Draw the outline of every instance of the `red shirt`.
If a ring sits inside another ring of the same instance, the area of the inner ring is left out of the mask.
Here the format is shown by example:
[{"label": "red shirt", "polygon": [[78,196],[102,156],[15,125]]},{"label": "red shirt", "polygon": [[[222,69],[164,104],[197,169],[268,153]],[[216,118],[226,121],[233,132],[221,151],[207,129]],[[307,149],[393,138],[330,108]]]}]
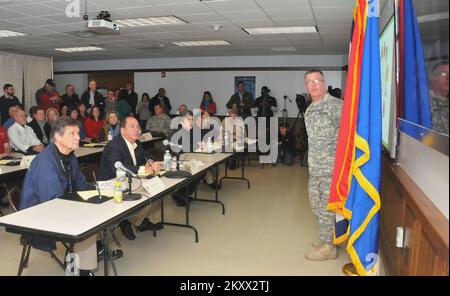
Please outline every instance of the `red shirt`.
[{"label": "red shirt", "polygon": [[214,115],[216,112],[216,103],[214,102],[210,102],[208,105],[208,109],[206,110],[206,108],[201,104],[200,108],[202,111],[206,111],[211,115]]},{"label": "red shirt", "polygon": [[84,123],[86,133],[86,137],[89,138],[97,139],[99,138],[101,129],[103,129],[103,120],[94,121],[96,120],[89,118],[87,118]]},{"label": "red shirt", "polygon": [[40,107],[44,109],[45,111],[50,108],[55,108],[59,113],[60,109],[60,105],[63,103],[62,99],[59,101],[55,103],[50,100],[51,97],[58,96],[60,97],[60,94],[56,91],[54,91],[50,93],[45,92],[41,94],[41,96]]},{"label": "red shirt", "polygon": [[4,144],[9,142],[9,140],[8,136],[7,131],[4,127],[0,127],[0,154],[4,153]]}]

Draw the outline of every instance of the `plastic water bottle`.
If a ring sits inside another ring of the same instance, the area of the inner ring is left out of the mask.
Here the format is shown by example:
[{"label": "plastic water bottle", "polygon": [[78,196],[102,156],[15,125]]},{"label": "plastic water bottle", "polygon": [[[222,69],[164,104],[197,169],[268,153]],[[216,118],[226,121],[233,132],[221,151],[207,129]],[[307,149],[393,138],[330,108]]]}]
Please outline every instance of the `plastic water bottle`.
[{"label": "plastic water bottle", "polygon": [[108,136],[107,137],[108,141],[110,141],[114,138],[113,137],[111,130],[108,131]]},{"label": "plastic water bottle", "polygon": [[120,181],[116,181],[114,185],[114,193],[113,198],[115,203],[121,203],[123,200],[123,194],[122,185]]},{"label": "plastic water bottle", "polygon": [[169,150],[166,150],[163,158],[163,166],[165,171],[170,171],[170,164],[172,156],[171,155]]},{"label": "plastic water bottle", "polygon": [[207,152],[208,153],[212,153],[214,149],[213,144],[211,138],[212,137],[208,137],[206,146]]},{"label": "plastic water bottle", "polygon": [[124,170],[117,169],[116,172],[116,181],[120,182],[121,184],[122,191],[125,191],[127,188],[127,181],[126,172],[122,171]]}]

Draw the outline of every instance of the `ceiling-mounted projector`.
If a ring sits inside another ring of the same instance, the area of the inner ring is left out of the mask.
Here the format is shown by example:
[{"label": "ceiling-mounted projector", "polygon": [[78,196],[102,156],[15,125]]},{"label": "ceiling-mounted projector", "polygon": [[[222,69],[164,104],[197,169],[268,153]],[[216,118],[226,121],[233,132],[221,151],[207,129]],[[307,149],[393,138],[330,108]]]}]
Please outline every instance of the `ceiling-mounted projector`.
[{"label": "ceiling-mounted projector", "polygon": [[87,25],[88,29],[99,34],[119,34],[120,32],[120,26],[117,24],[111,21],[110,16],[110,14],[106,11],[101,11],[99,15],[98,14],[97,19],[92,20],[88,20],[88,24]]}]

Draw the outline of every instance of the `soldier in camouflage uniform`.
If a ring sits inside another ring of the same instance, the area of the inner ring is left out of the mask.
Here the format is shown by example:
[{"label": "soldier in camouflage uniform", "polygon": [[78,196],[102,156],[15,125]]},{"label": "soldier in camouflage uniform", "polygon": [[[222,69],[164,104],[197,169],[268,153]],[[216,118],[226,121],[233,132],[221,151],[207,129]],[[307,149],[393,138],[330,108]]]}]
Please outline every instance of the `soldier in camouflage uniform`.
[{"label": "soldier in camouflage uniform", "polygon": [[308,155],[309,171],[309,194],[310,204],[314,214],[318,217],[319,227],[319,241],[313,243],[313,249],[305,255],[306,260],[320,261],[328,259],[335,259],[337,256],[337,251],[333,241],[335,218],[335,214],[327,209],[331,184],[338,135],[343,101],[330,95],[326,91],[326,85],[323,74],[320,70],[313,69],[306,72],[305,77],[305,85],[312,100],[304,115],[309,147]]},{"label": "soldier in camouflage uniform", "polygon": [[430,93],[430,102],[432,117],[432,128],[440,133],[449,134],[449,102],[448,98],[449,88],[449,66],[448,62],[442,62],[434,66],[431,74],[430,85],[431,88]]}]

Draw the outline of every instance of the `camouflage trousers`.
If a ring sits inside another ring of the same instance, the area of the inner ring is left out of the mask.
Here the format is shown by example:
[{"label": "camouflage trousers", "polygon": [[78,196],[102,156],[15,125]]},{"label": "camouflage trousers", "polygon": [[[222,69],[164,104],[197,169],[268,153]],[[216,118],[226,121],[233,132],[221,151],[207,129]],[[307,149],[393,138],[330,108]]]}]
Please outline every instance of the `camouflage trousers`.
[{"label": "camouflage trousers", "polygon": [[309,197],[310,205],[314,214],[317,216],[319,224],[319,238],[322,243],[327,244],[333,244],[334,233],[335,219],[335,213],[327,210],[327,206],[329,201],[330,188],[331,184],[332,176],[310,176],[308,185]]}]

